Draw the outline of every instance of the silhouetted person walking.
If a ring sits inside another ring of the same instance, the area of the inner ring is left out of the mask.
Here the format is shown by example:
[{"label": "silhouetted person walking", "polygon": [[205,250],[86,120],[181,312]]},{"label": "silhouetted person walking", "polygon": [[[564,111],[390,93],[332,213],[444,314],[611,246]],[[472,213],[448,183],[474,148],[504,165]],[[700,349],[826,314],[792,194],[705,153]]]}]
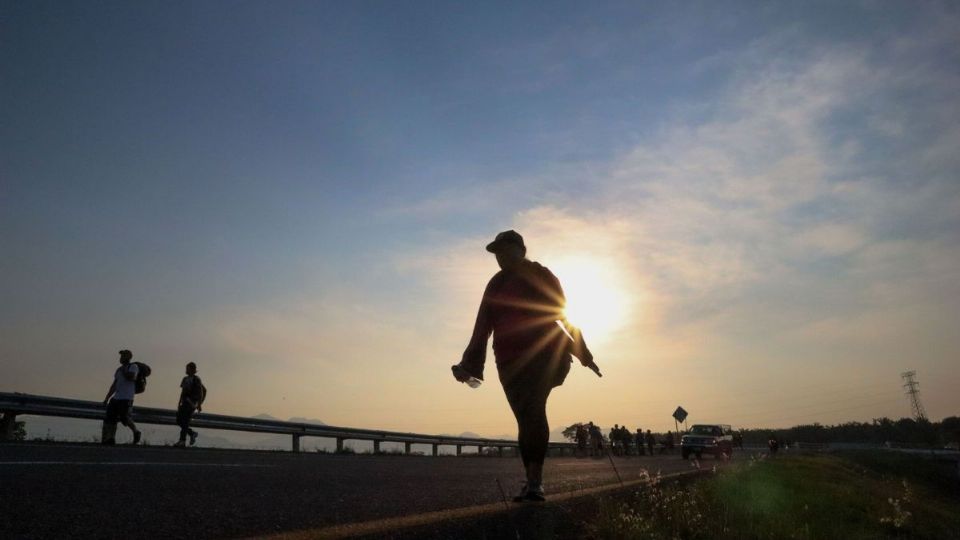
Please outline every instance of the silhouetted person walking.
[{"label": "silhouetted person walking", "polygon": [[136,381],[139,370],[138,364],[130,362],[134,354],[127,349],[119,351],[121,366],[115,370],[114,379],[103,402],[107,406],[105,418],[103,423],[101,443],[107,445],[114,445],[118,420],[133,431],[133,444],[138,444],[142,436],[130,416],[136,390]]},{"label": "silhouetted person walking", "polygon": [[588,435],[586,427],[582,424],[578,424],[576,428],[575,437],[577,447],[577,451],[578,457],[584,457],[587,452],[587,445]]},{"label": "silhouetted person walking", "polygon": [[644,446],[644,436],[643,432],[641,428],[637,428],[635,436],[635,443],[637,447],[638,456],[642,456],[645,455]]},{"label": "silhouetted person walking", "polygon": [[648,455],[653,456],[654,454],[655,438],[650,429],[648,429],[646,433],[646,442],[648,450]]},{"label": "silhouetted person walking", "polygon": [[604,452],[604,448],[602,432],[599,426],[595,425],[591,422],[589,427],[591,450],[591,455],[594,457],[601,457]]},{"label": "silhouetted person walking", "polygon": [[624,449],[624,442],[622,436],[622,428],[616,423],[611,430],[609,436],[611,451],[614,455],[619,456],[623,455]]},{"label": "silhouetted person walking", "polygon": [[[521,235],[511,230],[500,233],[485,249],[495,254],[501,271],[494,275],[484,291],[472,336],[460,363],[453,367],[454,375],[460,382],[468,382],[471,377],[482,380],[488,338],[493,333],[493,346],[499,378],[518,424],[518,439],[521,455],[526,471],[526,483],[515,501],[543,501],[542,470],[548,446],[549,428],[546,413],[546,401],[552,389],[562,384],[570,368],[572,354],[584,364],[600,374],[579,330],[568,322],[564,314],[565,298],[559,281],[548,269],[525,258],[526,249]],[[573,340],[557,325],[558,320]]]},{"label": "silhouetted person walking", "polygon": [[191,447],[195,444],[198,434],[190,428],[190,422],[194,413],[202,411],[202,404],[206,396],[206,388],[197,374],[197,368],[195,362],[190,362],[185,366],[186,375],[180,383],[181,391],[177,412],[177,423],[181,428],[179,440],[174,446],[184,447],[188,435]]},{"label": "silhouetted person walking", "polygon": [[625,456],[630,456],[631,452],[631,441],[632,437],[629,429],[625,425],[620,428],[620,437],[621,443],[623,447],[623,451]]}]

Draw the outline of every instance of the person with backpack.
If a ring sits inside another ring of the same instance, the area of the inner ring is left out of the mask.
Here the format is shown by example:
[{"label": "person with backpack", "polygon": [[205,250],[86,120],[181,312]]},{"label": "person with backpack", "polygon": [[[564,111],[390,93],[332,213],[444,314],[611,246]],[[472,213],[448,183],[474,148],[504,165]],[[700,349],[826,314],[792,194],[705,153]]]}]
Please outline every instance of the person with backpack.
[{"label": "person with backpack", "polygon": [[185,366],[186,375],[180,383],[181,391],[177,412],[176,420],[181,429],[179,440],[174,446],[179,447],[185,446],[187,436],[189,436],[191,446],[195,445],[198,434],[189,427],[194,412],[202,412],[202,404],[205,399],[207,391],[200,378],[196,375],[197,367],[194,362],[190,362]]},{"label": "person with backpack", "polygon": [[501,269],[489,281],[482,298],[471,338],[459,364],[452,366],[454,377],[462,383],[482,379],[488,340],[492,333],[498,375],[518,426],[518,442],[527,480],[515,501],[543,501],[542,470],[548,447],[549,429],[546,412],[546,403],[552,389],[562,384],[570,369],[573,354],[585,366],[600,374],[578,328],[574,327],[564,316],[565,298],[558,279],[546,268],[526,258],[526,249],[522,236],[514,230],[500,232],[485,249],[495,255]]},{"label": "person with backpack", "polygon": [[110,387],[103,402],[107,407],[102,429],[101,443],[105,445],[114,445],[118,420],[133,431],[133,444],[139,444],[142,435],[130,416],[132,409],[135,394],[138,393],[138,381],[142,381],[145,386],[145,375],[141,369],[140,363],[131,362],[133,355],[131,351],[124,349],[119,352],[121,366],[115,370],[113,382]]}]

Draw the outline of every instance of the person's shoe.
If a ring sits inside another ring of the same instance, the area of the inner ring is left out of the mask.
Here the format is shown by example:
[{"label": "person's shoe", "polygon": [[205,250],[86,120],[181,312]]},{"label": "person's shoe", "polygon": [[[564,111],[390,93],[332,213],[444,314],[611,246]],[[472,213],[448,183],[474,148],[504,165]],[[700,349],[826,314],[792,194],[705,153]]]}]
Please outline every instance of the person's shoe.
[{"label": "person's shoe", "polygon": [[197,438],[199,433],[195,432],[191,432],[189,435],[189,442],[190,446],[194,446],[196,443]]},{"label": "person's shoe", "polygon": [[513,502],[522,502],[526,500],[527,493],[528,489],[528,484],[524,483],[519,494],[513,498]]},{"label": "person's shoe", "polygon": [[522,488],[520,494],[513,498],[513,502],[526,502],[530,501],[535,502],[541,502],[545,501],[545,497],[543,488],[541,484],[532,485],[528,483],[525,483]]},{"label": "person's shoe", "polygon": [[132,444],[136,445],[137,444],[139,443],[142,437],[142,433],[139,431],[134,431],[133,436],[133,440]]},{"label": "person's shoe", "polygon": [[526,499],[527,501],[538,502],[545,502],[545,493],[542,484],[537,484],[527,488]]},{"label": "person's shoe", "polygon": [[185,447],[185,442],[184,440],[180,440],[173,445],[174,447],[183,448]]}]

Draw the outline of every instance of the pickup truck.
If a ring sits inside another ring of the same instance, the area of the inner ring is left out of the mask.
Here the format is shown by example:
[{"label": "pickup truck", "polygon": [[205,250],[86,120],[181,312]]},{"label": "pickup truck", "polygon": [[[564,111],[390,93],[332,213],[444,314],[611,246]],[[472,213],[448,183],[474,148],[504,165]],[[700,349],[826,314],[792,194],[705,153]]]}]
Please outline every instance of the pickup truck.
[{"label": "pickup truck", "polygon": [[681,457],[686,460],[691,454],[695,454],[698,459],[705,453],[714,455],[718,458],[732,455],[733,445],[733,431],[730,425],[720,424],[694,424],[688,432],[681,437]]}]

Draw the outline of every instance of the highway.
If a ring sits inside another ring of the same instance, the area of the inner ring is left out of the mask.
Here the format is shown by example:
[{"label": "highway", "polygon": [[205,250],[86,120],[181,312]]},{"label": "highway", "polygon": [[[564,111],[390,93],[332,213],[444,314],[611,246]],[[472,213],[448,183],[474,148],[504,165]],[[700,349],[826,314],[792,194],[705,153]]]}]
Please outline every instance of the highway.
[{"label": "highway", "polygon": [[[97,445],[14,443],[0,445],[0,538],[231,538],[327,527],[502,502],[498,479],[509,498],[519,489],[523,470],[519,458],[461,456],[344,455],[157,447],[101,447]],[[549,458],[545,470],[545,485],[548,495],[619,482],[609,460],[566,458]],[[623,481],[639,480],[644,472],[668,474],[692,469],[691,463],[674,456],[613,458]],[[721,463],[709,457],[701,464],[706,468]]]}]

